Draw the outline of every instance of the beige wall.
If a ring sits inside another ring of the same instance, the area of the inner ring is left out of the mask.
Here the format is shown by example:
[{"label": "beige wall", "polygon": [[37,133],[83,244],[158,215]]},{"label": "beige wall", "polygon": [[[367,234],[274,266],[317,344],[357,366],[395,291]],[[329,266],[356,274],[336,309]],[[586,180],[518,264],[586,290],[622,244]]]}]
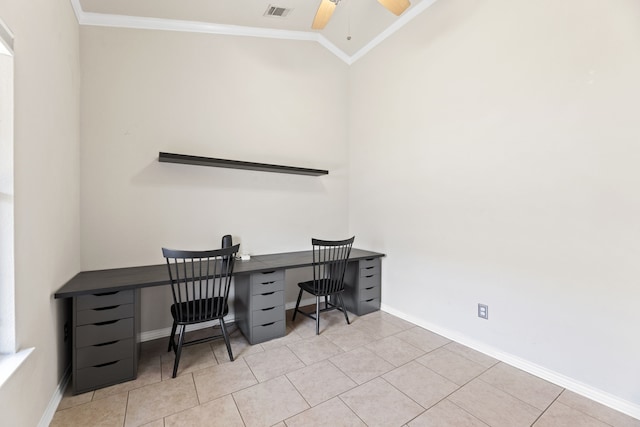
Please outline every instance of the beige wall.
[{"label": "beige wall", "polygon": [[15,230],[16,342],[18,349],[35,347],[35,351],[0,390],[0,413],[4,414],[3,423],[14,426],[35,426],[45,411],[70,360],[63,341],[64,302],[52,300],[53,293],[80,269],[79,184],[79,39],[78,25],[69,2],[65,0],[0,0],[0,17],[14,33],[15,108],[14,113]]},{"label": "beige wall", "polygon": [[[640,119],[640,3],[631,0],[601,1],[441,0],[350,68],[350,231],[358,236],[362,246],[387,252],[383,270],[383,302],[390,309],[465,340],[524,361],[636,405],[640,405],[640,346],[635,325],[639,324],[640,230],[637,216],[640,211]],[[489,304],[489,321],[476,318],[477,303]]]},{"label": "beige wall", "polygon": [[[311,236],[344,237],[347,232],[347,66],[317,43],[159,31],[87,27],[81,29],[82,85],[82,180],[82,268],[86,270],[164,262],[160,247],[207,249],[219,247],[222,234],[232,234],[245,252],[257,254],[310,248]],[[330,170],[328,176],[317,177],[158,163],[158,151]],[[171,327],[169,289],[147,289],[142,294],[142,332]]]}]

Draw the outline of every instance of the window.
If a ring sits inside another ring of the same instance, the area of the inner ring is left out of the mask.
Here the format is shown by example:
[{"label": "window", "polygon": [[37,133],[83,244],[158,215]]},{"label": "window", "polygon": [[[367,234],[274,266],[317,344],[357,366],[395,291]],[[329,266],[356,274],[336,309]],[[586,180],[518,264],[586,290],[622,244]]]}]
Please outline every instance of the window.
[{"label": "window", "polygon": [[14,353],[16,349],[15,337],[14,268],[14,243],[13,150],[13,38],[4,23],[0,20],[0,354]]}]

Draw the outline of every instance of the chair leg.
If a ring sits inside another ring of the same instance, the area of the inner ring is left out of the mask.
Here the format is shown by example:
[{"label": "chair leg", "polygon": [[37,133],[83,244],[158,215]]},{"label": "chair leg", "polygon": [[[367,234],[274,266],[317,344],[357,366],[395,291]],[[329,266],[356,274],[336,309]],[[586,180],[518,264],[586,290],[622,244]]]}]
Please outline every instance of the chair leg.
[{"label": "chair leg", "polygon": [[169,339],[169,341],[168,352],[175,348],[175,343],[174,339],[176,331],[177,325],[177,324],[174,319],[171,332]]},{"label": "chair leg", "polygon": [[326,294],[324,298],[325,300],[325,309],[328,309],[329,305],[328,301],[328,297]]},{"label": "chair leg", "polygon": [[316,296],[316,335],[319,335],[320,314],[320,296]]},{"label": "chair leg", "polygon": [[339,292],[336,296],[339,301],[340,304],[346,320],[347,324],[351,324],[350,323],[348,316],[347,311],[344,304],[342,296]]},{"label": "chair leg", "polygon": [[292,321],[295,321],[296,315],[298,311],[300,302],[301,302],[301,299],[303,291],[304,290],[300,289],[296,304],[292,318]]},{"label": "chair leg", "polygon": [[230,361],[234,361],[234,360],[230,344],[230,339],[223,319],[221,317],[220,321],[220,324],[224,339],[227,348]]},{"label": "chair leg", "polygon": [[182,324],[178,343],[176,350],[174,365],[173,373],[172,378],[175,378],[177,374],[177,371],[181,354],[182,347],[183,345],[186,326]]}]

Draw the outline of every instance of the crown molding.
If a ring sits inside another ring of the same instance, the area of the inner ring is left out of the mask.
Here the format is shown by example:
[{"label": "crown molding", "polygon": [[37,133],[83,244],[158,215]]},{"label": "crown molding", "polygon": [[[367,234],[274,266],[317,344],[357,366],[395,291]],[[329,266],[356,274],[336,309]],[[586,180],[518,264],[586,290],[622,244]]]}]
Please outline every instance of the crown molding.
[{"label": "crown molding", "polygon": [[79,0],[70,0],[73,10],[80,25],[140,29],[187,32],[280,39],[308,41],[315,41],[328,50],[348,65],[352,64],[424,11],[438,0],[424,0],[416,6],[410,9],[389,27],[354,54],[350,56],[319,33],[313,32],[284,30],[210,23],[194,21],[175,20],[159,18],[153,18],[111,14],[84,12]]}]

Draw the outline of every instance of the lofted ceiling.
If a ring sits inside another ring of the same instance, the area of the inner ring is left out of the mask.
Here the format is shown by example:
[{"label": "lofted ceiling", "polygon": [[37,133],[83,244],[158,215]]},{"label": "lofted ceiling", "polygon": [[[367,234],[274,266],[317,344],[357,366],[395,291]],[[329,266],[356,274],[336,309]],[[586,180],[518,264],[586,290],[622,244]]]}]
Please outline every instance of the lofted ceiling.
[{"label": "lofted ceiling", "polygon": [[[312,30],[311,25],[320,0],[72,0],[81,24],[150,28],[235,34],[318,41],[346,62],[350,63],[432,4],[436,0],[411,0],[411,6],[399,17],[395,16],[375,0],[341,0],[328,24],[321,30]],[[291,9],[285,17],[264,15],[270,6]]]}]

